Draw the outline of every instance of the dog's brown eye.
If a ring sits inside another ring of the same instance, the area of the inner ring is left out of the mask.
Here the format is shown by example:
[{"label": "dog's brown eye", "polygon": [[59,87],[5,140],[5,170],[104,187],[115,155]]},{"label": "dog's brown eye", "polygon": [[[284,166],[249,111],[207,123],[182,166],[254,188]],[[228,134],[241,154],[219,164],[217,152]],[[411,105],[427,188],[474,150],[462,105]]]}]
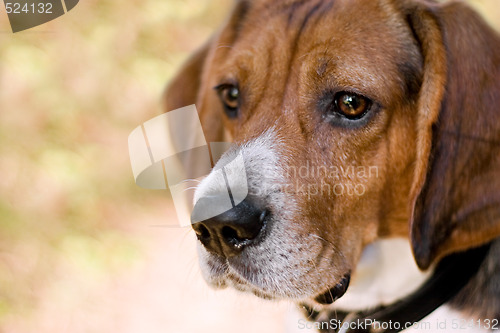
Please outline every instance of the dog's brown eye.
[{"label": "dog's brown eye", "polygon": [[372,104],[370,100],[362,96],[353,93],[345,92],[339,92],[335,97],[335,103],[336,111],[340,113],[344,116],[349,119],[357,119],[362,117],[370,108]]},{"label": "dog's brown eye", "polygon": [[240,93],[238,87],[234,85],[227,84],[223,84],[216,87],[215,88],[223,104],[224,108],[226,112],[229,117],[236,117],[237,115],[240,102]]},{"label": "dog's brown eye", "polygon": [[234,109],[238,107],[239,95],[239,90],[235,87],[231,87],[223,90],[221,95],[224,102],[227,106]]}]

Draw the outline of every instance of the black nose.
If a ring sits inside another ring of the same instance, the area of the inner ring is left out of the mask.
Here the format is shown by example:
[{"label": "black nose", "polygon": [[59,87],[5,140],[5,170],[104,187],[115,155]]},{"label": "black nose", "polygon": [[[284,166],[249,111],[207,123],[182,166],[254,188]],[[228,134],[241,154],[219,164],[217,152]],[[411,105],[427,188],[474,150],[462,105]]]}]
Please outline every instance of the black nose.
[{"label": "black nose", "polygon": [[[230,209],[214,217],[197,222],[191,224],[198,238],[209,252],[228,257],[237,255],[247,246],[257,241],[264,228],[267,215],[267,210],[254,199],[247,197],[246,199]],[[199,199],[194,206],[192,215],[192,221],[199,221],[198,216],[206,216],[206,212],[212,210],[219,200],[216,196],[207,196]]]}]

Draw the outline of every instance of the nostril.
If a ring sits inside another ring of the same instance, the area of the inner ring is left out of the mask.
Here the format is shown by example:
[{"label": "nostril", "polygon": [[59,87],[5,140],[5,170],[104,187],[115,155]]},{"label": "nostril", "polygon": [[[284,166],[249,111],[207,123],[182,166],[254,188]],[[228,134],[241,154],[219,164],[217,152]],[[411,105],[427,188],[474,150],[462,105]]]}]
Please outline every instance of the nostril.
[{"label": "nostril", "polygon": [[203,225],[201,225],[200,228],[200,236],[204,238],[208,238],[210,237],[210,233],[208,229]]},{"label": "nostril", "polygon": [[226,242],[234,244],[239,242],[243,240],[239,238],[236,230],[231,227],[227,226],[224,226],[221,231],[222,236]]},{"label": "nostril", "polygon": [[240,251],[242,249],[252,241],[252,239],[247,238],[238,234],[238,230],[237,230],[232,227],[226,226],[224,226],[221,230],[221,236],[224,242],[229,245],[231,246],[232,250]]},{"label": "nostril", "polygon": [[198,224],[193,225],[193,229],[194,229],[197,236],[200,240],[209,240],[210,236],[210,232],[206,226],[200,223],[196,223]]}]

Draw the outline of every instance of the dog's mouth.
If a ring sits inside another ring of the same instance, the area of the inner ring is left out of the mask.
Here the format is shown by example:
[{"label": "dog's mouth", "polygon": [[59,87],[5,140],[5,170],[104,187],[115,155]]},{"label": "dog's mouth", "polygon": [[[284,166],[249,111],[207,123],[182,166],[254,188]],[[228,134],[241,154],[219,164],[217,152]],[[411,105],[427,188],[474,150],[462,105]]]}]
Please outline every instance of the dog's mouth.
[{"label": "dog's mouth", "polygon": [[221,288],[231,287],[241,292],[250,293],[260,298],[268,300],[278,299],[301,300],[307,299],[321,305],[330,305],[343,296],[347,290],[350,282],[351,272],[346,273],[334,286],[318,294],[310,293],[299,286],[294,289],[290,286],[288,291],[283,292],[283,288],[277,288],[269,283],[271,280],[260,274],[258,270],[253,270],[251,266],[235,266],[230,264],[227,260],[220,257],[211,257],[212,260],[207,260],[208,269],[212,274],[204,277],[213,288]]},{"label": "dog's mouth", "polygon": [[[350,273],[347,273],[335,286],[318,295],[313,300],[322,305],[329,305],[333,303],[340,298],[345,294],[348,288],[350,281]],[[238,279],[232,277],[230,279],[232,286],[237,290],[244,292],[251,292],[256,296],[268,300],[276,299],[276,296],[257,289],[253,288],[251,284],[243,283]]]},{"label": "dog's mouth", "polygon": [[314,300],[319,303],[325,305],[331,304],[344,295],[349,285],[350,279],[350,273],[348,273],[333,287],[329,289],[323,293],[315,297]]}]

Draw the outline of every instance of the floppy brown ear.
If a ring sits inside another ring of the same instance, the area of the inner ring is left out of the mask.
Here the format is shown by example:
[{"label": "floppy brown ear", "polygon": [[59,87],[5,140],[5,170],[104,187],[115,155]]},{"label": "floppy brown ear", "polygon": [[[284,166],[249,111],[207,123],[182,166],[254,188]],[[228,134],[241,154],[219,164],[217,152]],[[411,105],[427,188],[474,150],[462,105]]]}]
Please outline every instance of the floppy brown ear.
[{"label": "floppy brown ear", "polygon": [[450,3],[442,5],[420,2],[414,3],[412,8],[408,8],[406,14],[417,41],[420,45],[424,60],[424,78],[419,97],[417,133],[417,158],[414,181],[411,192],[411,213],[410,236],[415,258],[420,268],[425,269],[446,255],[480,245],[500,236],[500,38],[476,13],[461,3]]},{"label": "floppy brown ear", "polygon": [[[207,59],[210,55],[211,48],[214,37],[192,55],[181,68],[178,73],[169,83],[164,93],[163,100],[164,108],[167,112],[195,104],[198,107],[199,106],[198,96],[202,87],[203,72],[206,67]],[[203,116],[198,108],[199,118],[185,119],[190,123],[174,124],[169,124],[169,132],[172,142],[175,147],[183,147],[186,140],[196,141],[198,139],[192,136],[196,135],[195,129],[204,118],[215,118],[208,116]],[[222,129],[222,121],[212,119],[209,127],[207,124],[202,124],[204,135],[207,141],[221,137]],[[195,158],[198,154],[185,154],[182,157],[182,163],[189,169],[195,169],[188,171],[188,174],[199,174],[205,171],[196,171],[198,164]]]},{"label": "floppy brown ear", "polygon": [[169,111],[190,105],[195,104],[201,83],[201,78],[205,61],[207,57],[210,45],[210,42],[208,42],[191,56],[182,67],[177,74],[169,83],[164,93],[163,100],[165,110]]}]

